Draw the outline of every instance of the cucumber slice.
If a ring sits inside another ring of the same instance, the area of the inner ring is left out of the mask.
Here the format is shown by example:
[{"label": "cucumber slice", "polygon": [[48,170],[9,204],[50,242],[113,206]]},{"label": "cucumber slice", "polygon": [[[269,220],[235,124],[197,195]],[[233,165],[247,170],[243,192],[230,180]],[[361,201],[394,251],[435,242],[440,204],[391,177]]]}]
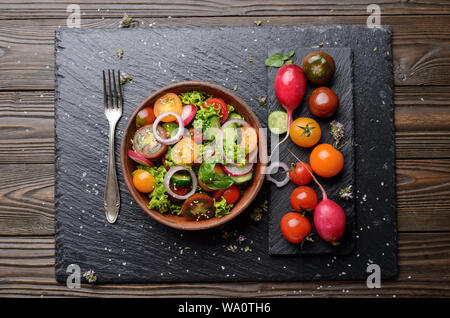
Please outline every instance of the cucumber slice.
[{"label": "cucumber slice", "polygon": [[268,126],[270,131],[275,134],[282,134],[287,132],[287,124],[288,116],[286,112],[284,111],[278,110],[270,113],[268,117]]},{"label": "cucumber slice", "polygon": [[233,113],[230,113],[227,120],[239,119],[243,120],[244,119],[243,116],[235,112],[231,112]]},{"label": "cucumber slice", "polygon": [[237,177],[231,176],[230,177],[237,185],[245,183],[251,180],[252,180],[253,176],[253,172],[251,172],[247,174],[246,175]]},{"label": "cucumber slice", "polygon": [[[207,119],[205,126],[204,139],[206,140],[210,140],[214,139],[215,135],[220,128],[221,126],[220,122],[220,118],[217,116],[213,116]],[[214,129],[209,129],[211,128],[216,128]]]},{"label": "cucumber slice", "polygon": [[180,187],[186,187],[190,186],[191,182],[191,178],[190,175],[182,173],[175,173],[172,177],[170,181],[170,183]]},{"label": "cucumber slice", "polygon": [[170,138],[174,136],[175,136],[178,131],[178,125],[177,125],[173,122],[169,122],[167,123],[163,123],[162,126],[165,131],[169,137]]}]

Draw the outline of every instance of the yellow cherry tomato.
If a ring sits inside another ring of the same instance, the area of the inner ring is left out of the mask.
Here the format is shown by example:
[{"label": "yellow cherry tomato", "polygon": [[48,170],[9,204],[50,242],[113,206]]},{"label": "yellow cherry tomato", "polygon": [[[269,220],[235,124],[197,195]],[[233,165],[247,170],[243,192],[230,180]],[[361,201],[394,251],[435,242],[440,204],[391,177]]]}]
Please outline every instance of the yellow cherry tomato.
[{"label": "yellow cherry tomato", "polygon": [[141,169],[139,169],[134,172],[133,179],[133,183],[136,189],[141,192],[144,193],[149,193],[153,191],[155,187],[155,180],[153,176],[148,171]]},{"label": "yellow cherry tomato", "polygon": [[314,119],[305,117],[301,117],[292,122],[290,129],[290,137],[295,144],[302,147],[308,148],[313,146],[318,143],[321,137],[321,129],[318,123]]},{"label": "yellow cherry tomato", "polygon": [[249,126],[245,126],[241,128],[241,146],[248,148],[248,153],[250,153],[257,148],[257,141],[258,139],[257,134],[255,129]]},{"label": "yellow cherry tomato", "polygon": [[172,159],[174,163],[181,165],[188,165],[192,164],[199,154],[200,153],[200,149],[198,145],[192,138],[185,137],[177,143],[174,147],[171,152]]},{"label": "yellow cherry tomato", "polygon": [[[170,111],[175,113],[181,116],[182,108],[182,103],[180,99],[177,94],[171,93],[167,93],[161,97],[157,99],[157,100],[154,104],[154,113],[156,117],[165,112],[169,112]],[[170,115],[163,118],[162,119],[163,122],[171,122],[176,120],[176,116]]]}]

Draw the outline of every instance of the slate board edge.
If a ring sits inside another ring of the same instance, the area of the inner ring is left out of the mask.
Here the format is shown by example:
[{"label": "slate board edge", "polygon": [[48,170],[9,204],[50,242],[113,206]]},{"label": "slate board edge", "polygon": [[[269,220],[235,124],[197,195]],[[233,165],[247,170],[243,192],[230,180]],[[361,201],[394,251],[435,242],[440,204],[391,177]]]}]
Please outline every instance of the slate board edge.
[{"label": "slate board edge", "polygon": [[[382,274],[383,278],[389,279],[397,276],[398,274],[397,257],[395,260],[396,265],[394,274],[391,273],[387,276]],[[55,49],[59,39],[60,35],[62,36],[61,31],[56,31],[55,42]],[[390,36],[392,36],[391,30],[389,26],[383,26],[384,29],[389,32]],[[57,194],[58,196],[57,190],[55,193],[55,207],[59,206],[58,205]],[[391,82],[393,82],[392,71],[392,61],[391,59],[390,68],[391,78]],[[55,93],[55,107],[58,103],[58,98],[56,90]],[[392,53],[392,43],[390,41],[387,45]],[[63,276],[59,277],[58,272],[56,276],[58,281],[62,281]],[[55,88],[58,86],[58,79],[55,75]],[[395,214],[395,220],[391,220],[396,226],[397,221],[397,217]],[[177,27],[165,27],[165,29],[177,29]],[[193,29],[200,28],[202,27],[183,27],[185,28],[189,28]],[[56,255],[55,253],[56,258],[61,257],[57,250]],[[395,127],[392,124],[391,131],[395,131]],[[328,26],[322,26],[325,27],[333,27],[338,25],[330,25]],[[94,30],[88,30],[96,33],[99,29]],[[344,278],[340,277],[339,280],[347,280],[344,276]],[[55,263],[55,269],[57,270],[58,265],[59,264]],[[186,282],[191,281],[184,279],[180,281]],[[55,248],[58,243],[56,238],[55,243]],[[212,27],[215,28],[221,29],[225,27]],[[199,281],[204,281],[202,280],[192,280],[192,282]],[[393,100],[393,94],[391,94],[390,99]],[[55,110],[55,120],[57,117],[57,113]],[[55,223],[55,231],[57,226],[57,220]],[[275,279],[272,281],[285,281]],[[110,30],[112,29],[104,28],[104,30]],[[395,139],[394,134],[392,136],[394,141]],[[77,32],[79,30],[69,30]],[[59,138],[55,134],[55,139]],[[57,168],[55,164],[55,173]],[[397,234],[397,228],[394,233]],[[55,66],[55,74],[57,70]],[[212,280],[204,280],[209,282]],[[272,28],[271,26],[266,28]],[[63,31],[67,33],[67,30]],[[87,32],[84,29],[83,32]],[[55,127],[56,125],[56,119],[55,121]],[[393,144],[395,148],[395,143],[393,143]],[[270,279],[265,281],[271,281]],[[223,280],[217,280],[220,281],[225,281]],[[289,25],[285,27],[290,27]],[[55,179],[55,183],[57,182]],[[393,116],[393,110],[392,113]]]}]

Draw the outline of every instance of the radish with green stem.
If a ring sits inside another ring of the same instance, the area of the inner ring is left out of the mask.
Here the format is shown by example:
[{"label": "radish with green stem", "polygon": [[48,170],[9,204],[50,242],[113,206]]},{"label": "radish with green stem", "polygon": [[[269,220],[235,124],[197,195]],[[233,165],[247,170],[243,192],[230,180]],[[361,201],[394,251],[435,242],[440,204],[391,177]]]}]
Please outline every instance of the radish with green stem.
[{"label": "radish with green stem", "polygon": [[346,226],[346,216],[344,211],[340,205],[328,198],[325,190],[315,177],[308,167],[300,160],[288,149],[288,150],[311,175],[314,181],[318,186],[322,192],[322,201],[315,207],[314,214],[314,224],[318,234],[324,241],[331,243],[334,245],[343,237]]},{"label": "radish with green stem", "polygon": [[273,148],[272,153],[277,149],[279,145],[286,141],[289,136],[289,130],[292,119],[293,112],[301,103],[304,97],[306,89],[306,78],[302,69],[302,68],[294,64],[284,64],[277,72],[274,83],[275,93],[277,98],[281,105],[288,113],[287,124],[287,133],[284,139]]}]

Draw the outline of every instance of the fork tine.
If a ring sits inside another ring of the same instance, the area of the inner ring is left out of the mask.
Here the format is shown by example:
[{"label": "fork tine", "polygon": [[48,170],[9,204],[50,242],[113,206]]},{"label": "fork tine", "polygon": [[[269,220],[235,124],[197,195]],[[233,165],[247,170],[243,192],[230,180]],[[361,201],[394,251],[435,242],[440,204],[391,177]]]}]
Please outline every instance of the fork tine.
[{"label": "fork tine", "polygon": [[119,106],[118,104],[119,108],[123,108],[123,100],[122,85],[120,79],[120,70],[118,70],[118,76],[119,94],[120,102]]},{"label": "fork tine", "polygon": [[108,74],[109,84],[109,88],[110,104],[111,102],[110,108],[114,108],[113,98],[113,94],[111,86],[111,73],[109,69],[108,70]]},{"label": "fork tine", "polygon": [[114,91],[114,98],[115,102],[114,106],[115,108],[119,108],[118,94],[116,86],[116,82],[115,78],[116,78],[114,70],[112,70],[113,83]]},{"label": "fork tine", "polygon": [[102,71],[103,75],[103,81],[104,97],[104,108],[105,110],[107,109],[108,101],[107,96],[106,83],[105,72],[104,70]]}]

